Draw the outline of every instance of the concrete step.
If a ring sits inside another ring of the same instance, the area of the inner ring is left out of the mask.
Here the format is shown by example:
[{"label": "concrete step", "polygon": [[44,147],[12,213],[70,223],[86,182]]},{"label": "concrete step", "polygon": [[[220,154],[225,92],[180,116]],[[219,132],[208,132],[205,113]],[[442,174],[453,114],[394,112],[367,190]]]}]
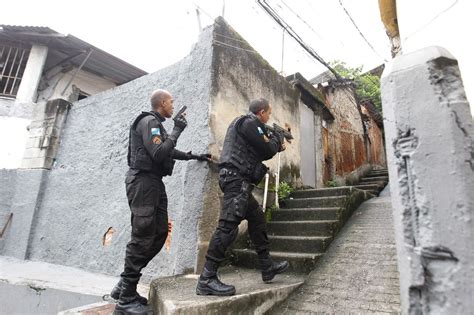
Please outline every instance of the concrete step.
[{"label": "concrete step", "polygon": [[273,210],[271,217],[272,217],[272,222],[279,221],[289,221],[294,220],[298,221],[309,220],[338,220],[339,214],[342,210],[338,207],[327,207],[325,208],[299,208],[283,209],[279,209]]},{"label": "concrete step", "polygon": [[347,186],[342,187],[325,188],[319,189],[313,189],[301,190],[293,192],[291,196],[295,199],[300,198],[324,197],[329,196],[343,196],[349,194],[351,191],[352,187],[348,186]]},{"label": "concrete step", "polygon": [[373,190],[379,192],[382,190],[385,185],[377,184],[361,184],[353,186],[358,189],[367,190]]},{"label": "concrete step", "polygon": [[360,183],[373,182],[388,182],[389,179],[388,176],[379,176],[375,177],[365,177],[360,180]]},{"label": "concrete step", "polygon": [[382,172],[372,173],[373,172],[369,173],[363,177],[377,177],[384,176],[388,177],[388,172]]},{"label": "concrete step", "polygon": [[267,238],[269,238],[270,243],[273,250],[281,252],[287,252],[310,253],[323,253],[328,246],[332,240],[332,237],[320,236],[281,236],[271,235]]},{"label": "concrete step", "polygon": [[344,205],[346,201],[346,196],[334,196],[330,197],[322,197],[308,198],[288,199],[281,202],[283,208],[307,208],[330,207],[340,207]]},{"label": "concrete step", "polygon": [[340,222],[337,220],[315,220],[313,221],[272,221],[268,223],[267,222],[268,232],[269,235],[274,235],[299,236],[332,236],[334,231],[338,229]]},{"label": "concrete step", "polygon": [[[322,257],[323,253],[308,253],[286,252],[271,251],[270,254],[274,261],[281,261],[285,260],[289,262],[290,266],[289,271],[294,272],[308,273],[313,270],[316,265],[317,261]],[[236,265],[250,268],[254,268],[258,269],[259,267],[257,255],[254,250],[250,249],[232,249],[232,263]]]},{"label": "concrete step", "polygon": [[219,269],[219,277],[224,283],[234,285],[236,289],[236,295],[227,297],[201,296],[196,295],[195,290],[197,283],[198,275],[184,275],[155,279],[150,286],[150,302],[155,314],[184,314],[188,315],[209,314],[263,314],[275,305],[286,299],[293,291],[303,284],[304,275],[287,273],[276,276],[272,283],[264,283],[261,278],[261,273],[257,270],[252,270],[230,266]]}]

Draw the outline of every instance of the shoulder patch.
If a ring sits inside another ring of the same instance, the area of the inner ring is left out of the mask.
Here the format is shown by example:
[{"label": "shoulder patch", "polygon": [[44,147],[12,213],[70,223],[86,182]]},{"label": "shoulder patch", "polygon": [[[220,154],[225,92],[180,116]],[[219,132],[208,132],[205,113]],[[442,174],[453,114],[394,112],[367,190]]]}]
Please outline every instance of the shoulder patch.
[{"label": "shoulder patch", "polygon": [[153,143],[158,145],[162,143],[160,142],[162,142],[160,136],[158,135],[154,135],[156,136],[152,136],[152,141]]},{"label": "shoulder patch", "polygon": [[159,136],[161,134],[160,129],[161,128],[151,128],[151,135],[154,136]]},{"label": "shoulder patch", "polygon": [[264,133],[260,126],[258,126],[257,129],[260,135],[264,135]]}]

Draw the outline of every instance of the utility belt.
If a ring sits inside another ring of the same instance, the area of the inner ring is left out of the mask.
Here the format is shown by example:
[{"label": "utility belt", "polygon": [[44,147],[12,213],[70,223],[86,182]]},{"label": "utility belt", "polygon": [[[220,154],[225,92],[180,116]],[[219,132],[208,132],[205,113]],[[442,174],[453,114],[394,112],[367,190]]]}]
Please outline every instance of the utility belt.
[{"label": "utility belt", "polygon": [[248,179],[249,182],[256,185],[263,179],[265,175],[268,171],[268,167],[267,167],[262,163],[257,163],[257,164],[253,169],[253,171],[249,172],[246,173],[248,174],[241,174],[243,173],[239,169],[232,166],[227,166],[227,165],[221,168],[219,174],[221,176],[231,175],[232,176],[240,176],[244,178]]}]

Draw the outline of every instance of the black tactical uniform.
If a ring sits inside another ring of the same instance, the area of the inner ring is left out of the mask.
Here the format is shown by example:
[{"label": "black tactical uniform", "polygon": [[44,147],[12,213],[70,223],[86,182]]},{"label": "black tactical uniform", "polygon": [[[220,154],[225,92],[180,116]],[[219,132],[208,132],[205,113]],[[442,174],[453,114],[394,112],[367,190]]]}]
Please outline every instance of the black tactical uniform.
[{"label": "black tactical uniform", "polygon": [[217,266],[225,259],[225,252],[237,236],[239,223],[245,218],[248,222],[248,231],[259,258],[262,271],[263,281],[269,281],[278,273],[285,271],[288,267],[288,263],[276,264],[271,261],[269,254],[269,244],[265,219],[263,211],[251,193],[253,187],[261,181],[268,169],[261,161],[271,159],[281,149],[283,139],[275,134],[271,135],[267,132],[265,125],[252,113],[234,119],[228,128],[220,161],[219,184],[224,193],[224,197],[218,226],[211,239],[206,257],[206,264],[197,286],[197,294],[204,295],[210,294],[215,295],[231,295],[235,293],[235,287],[222,284],[216,276]]},{"label": "black tactical uniform", "polygon": [[121,275],[121,280],[113,290],[111,294],[113,298],[120,298],[117,307],[131,302],[136,303],[146,304],[147,300],[136,293],[136,287],[141,275],[141,271],[163,247],[168,233],[168,219],[167,210],[168,202],[165,187],[162,180],[162,176],[167,176],[172,174],[175,159],[183,160],[196,159],[203,156],[193,156],[175,149],[176,141],[182,131],[186,126],[186,121],[180,126],[176,124],[170,137],[161,123],[166,119],[156,112],[144,112],[135,119],[130,129],[128,160],[129,169],[125,179],[128,202],[131,210],[131,241],[127,244],[124,270]]}]

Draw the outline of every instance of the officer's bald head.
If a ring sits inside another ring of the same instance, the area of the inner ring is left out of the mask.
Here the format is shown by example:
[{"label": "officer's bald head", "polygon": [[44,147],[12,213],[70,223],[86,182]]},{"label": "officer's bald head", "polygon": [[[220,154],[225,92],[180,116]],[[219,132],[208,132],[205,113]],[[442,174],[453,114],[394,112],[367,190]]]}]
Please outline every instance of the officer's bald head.
[{"label": "officer's bald head", "polygon": [[257,114],[262,111],[262,110],[267,111],[270,105],[268,101],[269,100],[267,100],[263,98],[259,98],[250,102],[249,107],[249,111],[255,114]]},{"label": "officer's bald head", "polygon": [[266,124],[270,117],[272,111],[271,108],[269,101],[263,98],[261,98],[251,101],[251,102],[249,106],[249,111],[256,115],[261,122]]},{"label": "officer's bald head", "polygon": [[158,89],[154,91],[153,92],[150,99],[152,109],[156,111],[162,103],[163,102],[172,97],[170,93],[167,91],[162,89]]}]

